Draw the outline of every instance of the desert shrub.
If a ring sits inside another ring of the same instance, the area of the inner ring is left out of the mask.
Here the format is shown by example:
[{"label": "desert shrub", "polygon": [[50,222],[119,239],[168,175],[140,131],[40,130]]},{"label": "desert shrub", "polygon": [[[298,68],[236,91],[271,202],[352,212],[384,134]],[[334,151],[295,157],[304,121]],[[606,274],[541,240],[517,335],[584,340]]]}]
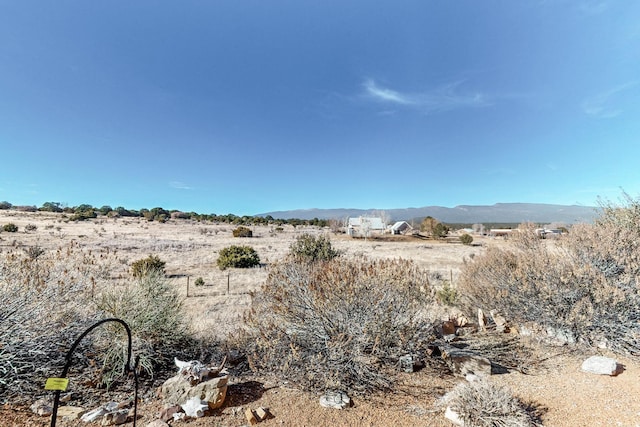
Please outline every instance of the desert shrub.
[{"label": "desert shrub", "polygon": [[195,286],[204,286],[205,282],[203,278],[202,277],[198,277],[194,282]]},{"label": "desert shrub", "polygon": [[24,229],[25,229],[25,232],[32,232],[37,230],[37,226],[34,224],[30,224],[32,223],[28,224],[27,224]]},{"label": "desert shrub", "polygon": [[464,266],[458,288],[461,294],[462,305],[469,311],[479,308],[486,310],[497,308],[516,322],[533,322],[549,333],[568,341],[578,341],[593,345],[605,344],[613,350],[640,357],[640,344],[637,339],[640,333],[640,203],[628,198],[625,206],[607,206],[601,210],[599,218],[592,224],[575,225],[569,235],[562,236],[557,242],[541,240],[521,232],[517,244],[503,250],[491,249]]},{"label": "desert shrub", "polygon": [[[0,403],[35,395],[42,392],[42,379],[52,376],[58,376],[65,362],[64,358],[66,350],[88,325],[97,319],[96,305],[92,302],[93,294],[106,286],[110,271],[115,268],[116,260],[108,252],[84,251],[72,243],[65,247],[45,252],[35,246],[35,253],[29,250],[0,253],[0,290],[3,300],[0,306]],[[74,369],[89,369],[86,357],[74,362]],[[82,342],[77,353],[85,353],[91,344],[89,339]]]},{"label": "desert shrub", "polygon": [[[158,269],[151,269],[146,274],[139,276],[133,285],[123,289],[110,289],[102,294],[97,307],[108,317],[116,317],[125,321],[131,329],[135,354],[140,357],[140,365],[149,375],[153,375],[156,369],[171,363],[178,350],[189,342],[191,335],[188,326],[188,320],[183,310],[182,301],[175,290]],[[118,324],[108,324],[98,331],[95,345],[102,362],[103,375],[101,380],[108,386],[125,376],[124,368],[127,356],[127,342],[125,330]]]},{"label": "desert shrub", "polygon": [[87,210],[89,211],[83,211],[74,213],[70,218],[71,221],[83,221],[88,219],[97,218],[97,216],[96,212],[92,210]]},{"label": "desert shrub", "polygon": [[135,261],[131,267],[131,272],[134,278],[139,278],[152,273],[157,272],[164,274],[166,262],[162,261],[158,256],[149,255],[149,257]]},{"label": "desert shrub", "polygon": [[296,238],[296,240],[290,245],[289,254],[297,261],[313,262],[318,261],[328,261],[337,257],[341,254],[338,250],[333,249],[329,238],[323,235],[319,236],[315,236],[305,233]]},{"label": "desert shrub", "polygon": [[232,245],[221,250],[218,257],[217,262],[218,267],[222,270],[229,268],[249,268],[257,266],[260,264],[260,260],[256,250],[249,246],[240,246]]},{"label": "desert shrub", "polygon": [[18,226],[17,226],[13,223],[8,223],[3,225],[2,230],[6,232],[17,232],[18,230]]},{"label": "desert shrub", "polygon": [[464,234],[462,234],[459,238],[461,243],[465,245],[470,245],[473,241],[473,237],[470,235],[466,233]]},{"label": "desert shrub", "polygon": [[507,389],[494,384],[486,379],[481,379],[471,382],[464,382],[459,384],[451,391],[445,395],[442,404],[451,408],[465,425],[477,427],[532,427],[540,425],[534,414],[529,413],[527,406],[519,400]]},{"label": "desert shrub", "polygon": [[233,236],[236,237],[251,237],[253,236],[252,231],[249,227],[239,226],[232,231]]},{"label": "desert shrub", "polygon": [[356,394],[389,388],[393,380],[388,368],[398,365],[400,357],[410,354],[422,354],[432,339],[433,324],[426,313],[432,298],[426,273],[409,261],[395,260],[374,260],[363,259],[312,263],[284,262],[273,266],[261,291],[253,295],[251,311],[245,318],[248,360],[252,368],[259,372],[269,372],[309,390],[336,388]]},{"label": "desert shrub", "polygon": [[449,281],[444,281],[441,288],[436,292],[436,296],[439,302],[443,304],[448,306],[452,306],[456,305],[458,298],[458,294],[456,289],[452,288]]}]

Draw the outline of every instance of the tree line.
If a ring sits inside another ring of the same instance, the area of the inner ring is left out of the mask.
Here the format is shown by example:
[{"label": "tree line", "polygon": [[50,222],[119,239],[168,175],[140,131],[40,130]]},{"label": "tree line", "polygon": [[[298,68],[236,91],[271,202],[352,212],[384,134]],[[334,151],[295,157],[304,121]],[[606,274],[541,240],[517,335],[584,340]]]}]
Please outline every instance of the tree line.
[{"label": "tree line", "polygon": [[106,205],[95,207],[89,204],[82,204],[72,207],[66,206],[59,202],[45,202],[39,208],[33,205],[21,206],[15,206],[6,201],[0,201],[0,209],[6,210],[10,209],[19,211],[34,212],[38,211],[60,213],[68,215],[71,220],[80,221],[97,217],[101,215],[109,217],[142,217],[150,221],[165,222],[171,219],[187,219],[199,221],[208,221],[218,223],[225,223],[237,225],[291,225],[295,226],[308,225],[322,227],[329,226],[329,220],[315,218],[308,220],[294,218],[286,219],[278,219],[268,215],[263,217],[259,216],[240,216],[229,213],[221,215],[215,214],[203,214],[195,212],[185,212],[177,210],[167,210],[161,207],[156,207],[149,209],[144,208],[139,210],[127,209],[121,206],[113,207]]}]

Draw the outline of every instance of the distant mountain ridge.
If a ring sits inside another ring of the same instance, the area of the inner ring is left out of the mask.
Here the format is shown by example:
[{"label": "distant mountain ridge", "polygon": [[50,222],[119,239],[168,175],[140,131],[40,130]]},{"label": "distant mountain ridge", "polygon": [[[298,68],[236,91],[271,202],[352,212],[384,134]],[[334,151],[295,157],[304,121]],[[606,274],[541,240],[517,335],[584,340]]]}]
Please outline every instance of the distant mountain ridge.
[{"label": "distant mountain ridge", "polygon": [[447,223],[517,223],[528,221],[539,223],[562,222],[570,224],[584,222],[592,222],[598,214],[596,207],[573,205],[564,205],[529,203],[497,203],[493,205],[462,205],[451,208],[436,206],[430,206],[415,208],[391,209],[350,209],[346,208],[332,209],[308,209],[270,212],[256,215],[263,217],[268,216],[281,219],[343,219],[349,217],[365,216],[382,212],[392,221],[409,220],[430,216]]}]

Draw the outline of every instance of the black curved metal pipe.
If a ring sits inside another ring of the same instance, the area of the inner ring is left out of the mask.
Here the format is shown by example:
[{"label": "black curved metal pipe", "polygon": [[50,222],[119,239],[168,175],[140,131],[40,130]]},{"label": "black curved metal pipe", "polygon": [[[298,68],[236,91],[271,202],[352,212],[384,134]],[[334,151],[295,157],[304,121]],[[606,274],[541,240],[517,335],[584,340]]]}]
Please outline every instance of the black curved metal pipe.
[{"label": "black curved metal pipe", "polygon": [[[76,340],[68,351],[66,357],[66,362],[61,375],[60,378],[66,378],[72,361],[73,353],[84,337],[96,328],[107,322],[116,322],[121,324],[126,330],[128,337],[128,352],[127,361],[125,365],[125,372],[129,372],[133,371],[135,384],[134,387],[134,413],[133,426],[135,427],[137,416],[138,382],[137,371],[137,366],[140,358],[136,357],[135,366],[131,368],[132,348],[132,334],[129,326],[123,320],[116,318],[107,318],[99,321],[83,332]],[[61,391],[56,389],[55,394],[51,418],[51,427],[55,427]]]}]

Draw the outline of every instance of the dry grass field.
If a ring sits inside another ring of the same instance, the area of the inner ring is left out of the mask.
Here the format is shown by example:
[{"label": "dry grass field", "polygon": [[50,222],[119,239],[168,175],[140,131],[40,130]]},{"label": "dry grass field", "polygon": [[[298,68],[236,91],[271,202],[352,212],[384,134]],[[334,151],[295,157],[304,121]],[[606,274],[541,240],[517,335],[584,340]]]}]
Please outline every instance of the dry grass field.
[{"label": "dry grass field", "polygon": [[[18,226],[18,232],[0,232],[0,254],[17,249],[37,246],[47,250],[62,248],[73,242],[95,254],[108,254],[110,274],[115,279],[128,277],[130,263],[153,254],[166,261],[166,274],[185,301],[186,314],[196,332],[203,335],[223,337],[238,326],[251,301],[249,292],[258,290],[266,279],[271,264],[283,258],[296,238],[304,233],[319,234],[331,232],[313,227],[294,227],[285,225],[281,232],[270,226],[252,227],[253,238],[236,238],[232,236],[234,225],[204,223],[188,220],[172,220],[165,223],[149,222],[142,218],[100,218],[79,222],[67,221],[59,213],[0,211],[0,224],[13,223]],[[366,400],[355,400],[355,406],[345,411],[326,410],[317,404],[317,396],[287,387],[254,386],[257,380],[241,379],[231,385],[225,408],[214,416],[190,422],[189,426],[244,426],[243,407],[269,406],[276,417],[263,425],[328,426],[397,426],[410,425],[443,426],[450,425],[434,407],[434,396],[444,393],[459,380],[451,378],[434,378],[419,372],[402,376],[402,385],[394,396],[376,395]],[[543,347],[539,356],[547,359],[533,376],[515,372],[492,376],[493,381],[510,387],[518,397],[538,408],[542,422],[549,426],[640,426],[640,364],[618,356],[626,371],[616,377],[600,377],[580,372],[580,365],[586,354],[566,347]],[[454,242],[439,242],[411,237],[356,239],[343,235],[330,234],[332,245],[347,257],[363,255],[378,259],[409,259],[428,270],[436,283],[448,280],[455,286],[465,261],[484,252],[488,247],[505,245],[502,239],[476,237],[473,245],[467,246]],[[262,262],[262,268],[219,270],[216,264],[218,251],[235,243],[254,247]],[[49,425],[47,421],[7,406],[0,410],[0,425]],[[157,403],[150,398],[146,402],[138,425],[145,425],[153,419],[157,410]],[[205,286],[194,286],[195,278],[204,278]],[[28,224],[36,225],[36,230],[25,232]],[[593,350],[587,354],[609,354],[605,351]],[[80,425],[68,422],[57,425]]]}]

